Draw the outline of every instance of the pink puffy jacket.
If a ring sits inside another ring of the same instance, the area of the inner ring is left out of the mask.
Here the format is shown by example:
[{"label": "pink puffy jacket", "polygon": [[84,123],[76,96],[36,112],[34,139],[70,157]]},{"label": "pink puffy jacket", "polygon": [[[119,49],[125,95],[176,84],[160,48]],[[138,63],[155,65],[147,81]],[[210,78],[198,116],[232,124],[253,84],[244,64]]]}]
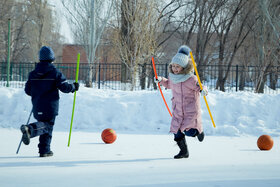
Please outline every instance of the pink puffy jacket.
[{"label": "pink puffy jacket", "polygon": [[[180,128],[181,132],[193,128],[197,129],[200,133],[203,131],[201,115],[200,96],[200,88],[198,85],[198,78],[194,75],[190,77],[190,78],[183,82],[175,84],[170,80],[163,77],[163,80],[159,83],[167,88],[172,90],[173,97],[172,98],[172,115],[173,115],[171,123],[170,132],[175,134]],[[204,86],[203,89],[207,89]]]}]

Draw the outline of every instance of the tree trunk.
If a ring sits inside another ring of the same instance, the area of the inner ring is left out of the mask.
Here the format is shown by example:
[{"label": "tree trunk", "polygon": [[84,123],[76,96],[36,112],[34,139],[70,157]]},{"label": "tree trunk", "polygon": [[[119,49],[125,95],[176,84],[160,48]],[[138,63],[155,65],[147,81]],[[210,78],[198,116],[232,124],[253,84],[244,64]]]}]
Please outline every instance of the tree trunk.
[{"label": "tree trunk", "polygon": [[276,88],[278,77],[277,73],[275,73],[272,69],[269,75],[270,77],[270,82],[269,87],[274,90],[276,90]]},{"label": "tree trunk", "polygon": [[88,76],[86,81],[86,85],[84,86],[92,88],[93,86],[92,82],[93,78],[93,64],[91,63],[90,62],[89,67]]},{"label": "tree trunk", "polygon": [[262,79],[260,80],[259,80],[257,84],[255,92],[256,90],[256,93],[264,93],[264,80]]},{"label": "tree trunk", "polygon": [[266,77],[265,72],[261,72],[259,75],[259,78],[258,78],[255,90],[256,93],[264,93],[264,85],[266,81]]},{"label": "tree trunk", "polygon": [[223,67],[224,69],[224,56],[225,46],[223,40],[223,33],[222,33],[220,34],[219,35],[219,61],[218,74],[218,78],[216,86],[216,89],[220,89],[219,90],[224,92],[225,91],[224,88],[224,79],[223,77],[224,71]]},{"label": "tree trunk", "polygon": [[131,73],[131,84],[130,91],[133,91],[136,86],[137,71],[137,66],[133,66]]},{"label": "tree trunk", "polygon": [[121,66],[121,83],[126,83],[127,79],[127,67],[125,63],[122,63]]},{"label": "tree trunk", "polygon": [[239,83],[239,90],[242,91],[244,90],[245,86],[245,76],[246,78],[245,71],[246,67],[244,65],[239,73],[240,74]]},{"label": "tree trunk", "polygon": [[225,92],[224,84],[225,82],[223,78],[223,67],[221,64],[218,69],[218,79],[216,85],[216,89],[220,89],[218,90]]},{"label": "tree trunk", "polygon": [[142,68],[142,69],[140,77],[140,82],[141,90],[145,90],[146,84],[146,63],[145,63],[141,66]]}]

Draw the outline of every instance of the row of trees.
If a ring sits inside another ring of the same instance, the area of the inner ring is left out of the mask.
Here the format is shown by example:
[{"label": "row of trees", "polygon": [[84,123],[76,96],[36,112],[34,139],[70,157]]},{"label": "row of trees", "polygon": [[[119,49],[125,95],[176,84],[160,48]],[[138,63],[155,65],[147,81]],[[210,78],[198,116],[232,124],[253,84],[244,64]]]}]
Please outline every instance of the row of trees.
[{"label": "row of trees", "polygon": [[[236,63],[246,69],[251,65],[259,66],[258,79],[254,80],[256,84],[256,92],[263,92],[264,84],[267,80],[268,73],[272,66],[278,66],[280,57],[280,4],[278,0],[170,0],[164,1],[158,0],[62,0],[63,10],[68,21],[76,44],[83,45],[86,50],[88,62],[92,66],[99,61],[98,46],[105,46],[104,51],[116,57],[114,61],[122,62],[121,82],[130,84],[133,91],[136,81],[141,75],[138,71],[137,66],[150,61],[151,56],[155,56],[157,62],[165,63],[170,61],[180,45],[185,44],[192,48],[201,78],[206,78],[203,67],[209,64],[221,65],[218,73],[216,88],[225,91],[225,83],[230,73],[230,67]],[[26,0],[21,3],[15,0],[5,0],[0,6],[0,37],[2,41],[6,41],[7,33],[7,19],[11,18],[14,22],[12,54],[12,59],[24,61],[23,55],[30,60],[36,59],[38,48],[44,43],[54,46],[61,42],[62,38],[58,33],[57,22],[54,18],[53,9],[47,0]],[[278,78],[278,72],[271,72],[269,78],[271,88],[275,88]],[[93,68],[89,68],[87,86],[91,87],[93,78],[96,74]],[[7,44],[3,42],[0,47],[0,58],[5,57]],[[243,89],[247,74],[241,74],[239,88]]]},{"label": "row of trees", "polygon": [[[90,20],[84,21],[89,25],[81,25],[82,29],[73,25],[72,26],[80,29],[74,31],[75,37],[75,41],[79,42],[81,38],[86,36],[86,42],[81,42],[91,49],[94,54],[106,22],[107,24],[105,31],[111,33],[102,39],[108,43],[111,43],[114,48],[116,53],[123,65],[122,72],[122,82],[130,81],[131,89],[135,86],[136,80],[139,73],[137,70],[138,65],[150,61],[151,56],[155,56],[159,62],[165,63],[175,54],[178,47],[183,44],[189,45],[194,51],[196,62],[203,79],[203,66],[209,64],[220,64],[219,74],[217,80],[216,88],[223,91],[225,90],[225,83],[229,75],[231,65],[238,63],[244,68],[248,68],[249,65],[255,65],[259,67],[259,75],[256,84],[256,92],[263,92],[268,70],[272,66],[279,65],[280,45],[279,39],[280,27],[280,3],[276,0],[171,0],[167,1],[155,0],[114,0],[116,1],[83,0],[75,1],[63,0],[65,8],[69,9],[69,7],[85,6],[85,11],[80,11],[84,9],[79,7],[74,15],[73,10],[69,11],[73,16],[68,18],[72,21],[76,20],[76,25],[84,19],[78,19],[76,13],[80,16]],[[275,87],[278,77],[277,71],[270,78],[271,88]],[[89,63],[95,63],[95,58],[90,58],[91,53],[88,53],[89,57]],[[240,89],[244,89],[244,81],[240,81]],[[241,75],[242,80],[246,80],[246,75]],[[93,38],[91,33],[98,33]],[[98,13],[96,17],[91,11]],[[89,26],[94,24],[94,28]]]}]

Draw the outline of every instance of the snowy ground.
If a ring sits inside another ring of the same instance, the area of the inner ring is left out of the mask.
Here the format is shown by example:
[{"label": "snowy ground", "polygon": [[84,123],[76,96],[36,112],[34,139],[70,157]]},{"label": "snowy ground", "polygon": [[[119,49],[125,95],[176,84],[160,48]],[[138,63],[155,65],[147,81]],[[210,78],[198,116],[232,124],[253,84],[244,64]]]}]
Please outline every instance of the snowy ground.
[{"label": "snowy ground", "polygon": [[[55,156],[47,158],[38,158],[38,138],[34,138],[29,146],[22,145],[19,154],[15,154],[21,135],[18,129],[20,125],[26,123],[31,107],[29,97],[25,96],[22,89],[0,88],[0,186],[95,186],[186,186],[202,187],[207,186],[220,186],[224,187],[249,186],[257,187],[266,186],[280,187],[280,119],[279,115],[280,95],[265,95],[249,93],[229,93],[211,92],[207,98],[217,127],[213,129],[203,98],[202,100],[203,121],[206,137],[203,142],[199,142],[194,138],[187,138],[190,155],[189,159],[174,160],[173,157],[179,150],[174,141],[172,135],[168,134],[170,119],[158,92],[150,92],[142,91],[136,92],[106,91],[82,88],[77,94],[76,107],[70,148],[67,146],[73,98],[73,94],[61,94],[60,113],[56,121],[53,136],[52,149]],[[271,151],[259,151],[256,144],[257,138],[263,134],[270,134],[274,140],[274,145]],[[114,128],[119,136],[114,144],[104,144],[99,136],[104,128]],[[169,105],[171,96],[169,90],[164,92]]]},{"label": "snowy ground", "polygon": [[100,133],[75,132],[72,137],[70,148],[67,147],[68,132],[54,132],[53,146],[54,156],[49,158],[39,158],[37,155],[37,139],[33,139],[29,146],[22,145],[19,155],[15,154],[19,139],[20,133],[14,130],[2,129],[0,139],[1,145],[0,168],[0,185],[3,186],[175,186],[193,186],[197,187],[212,186],[226,186],[230,187],[243,186],[252,186],[256,187],[271,186],[280,186],[280,151],[279,147],[280,143],[279,138],[275,140],[275,147],[269,151],[258,151],[256,144],[256,137],[218,137],[212,136],[206,137],[205,141],[201,143],[194,138],[187,138],[190,154],[189,159],[174,160],[173,157],[178,151],[177,147],[174,143],[171,135],[150,135],[118,134],[118,138],[114,144],[104,144],[100,138]]}]

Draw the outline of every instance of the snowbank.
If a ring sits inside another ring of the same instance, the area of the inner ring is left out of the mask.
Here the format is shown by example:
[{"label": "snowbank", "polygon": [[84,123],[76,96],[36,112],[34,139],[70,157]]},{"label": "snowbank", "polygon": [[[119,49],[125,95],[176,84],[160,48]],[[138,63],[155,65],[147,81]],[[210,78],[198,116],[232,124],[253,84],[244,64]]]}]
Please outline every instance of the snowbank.
[{"label": "snowbank", "polygon": [[[105,128],[112,128],[124,133],[151,134],[168,134],[171,119],[158,91],[136,91],[132,92],[128,91],[101,90],[81,87],[77,94],[73,130],[98,132]],[[204,129],[207,135],[231,136],[250,135],[258,136],[262,134],[268,134],[274,136],[280,136],[280,117],[279,113],[280,99],[280,95],[258,94],[246,92],[226,93],[217,91],[210,92],[207,98],[216,126],[214,129],[203,98],[201,96],[202,113]],[[9,128],[19,128],[20,125],[26,123],[28,117],[31,109],[31,98],[25,94],[23,89],[8,88],[0,87],[0,127]],[[73,94],[66,94],[60,93],[61,97],[59,115],[56,120],[55,129],[61,131],[69,131],[73,101]],[[171,94],[170,90],[164,90],[164,94],[170,107],[171,105]],[[35,121],[33,117],[30,121]]]}]

